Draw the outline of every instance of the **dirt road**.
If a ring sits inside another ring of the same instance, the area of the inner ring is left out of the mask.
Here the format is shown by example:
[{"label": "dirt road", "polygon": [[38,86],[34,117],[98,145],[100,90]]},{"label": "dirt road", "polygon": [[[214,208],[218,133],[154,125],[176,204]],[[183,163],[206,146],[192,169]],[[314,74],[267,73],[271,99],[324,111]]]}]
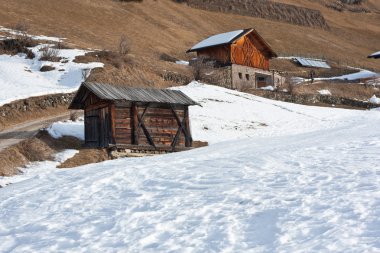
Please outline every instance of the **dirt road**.
[{"label": "dirt road", "polygon": [[15,125],[3,131],[0,131],[0,151],[25,139],[32,137],[37,133],[39,129],[47,127],[52,123],[58,121],[69,119],[70,115],[70,112],[65,112],[60,114],[31,121],[30,121]]}]

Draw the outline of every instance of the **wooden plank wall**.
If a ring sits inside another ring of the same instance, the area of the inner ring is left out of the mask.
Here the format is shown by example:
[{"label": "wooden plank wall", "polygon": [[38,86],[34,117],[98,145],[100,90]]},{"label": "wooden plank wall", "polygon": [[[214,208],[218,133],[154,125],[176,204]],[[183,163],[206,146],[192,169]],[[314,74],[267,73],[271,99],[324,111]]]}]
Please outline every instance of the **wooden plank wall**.
[{"label": "wooden plank wall", "polygon": [[[176,118],[173,113],[172,109],[168,105],[166,107],[149,107],[146,109],[147,105],[141,105],[137,106],[133,105],[130,107],[124,107],[116,106],[115,109],[115,137],[114,135],[116,145],[141,145],[146,146],[151,144],[141,124],[139,126],[139,121],[136,113],[138,113],[139,117],[143,117],[142,121],[152,140],[155,146],[159,147],[161,146],[170,147],[179,129],[179,125]],[[181,122],[187,116],[185,127],[190,135],[188,114],[185,115],[186,108],[174,109]],[[184,134],[181,130],[176,147],[186,147],[186,139]],[[189,142],[188,146],[192,144]]]},{"label": "wooden plank wall", "polygon": [[197,52],[198,57],[202,57],[216,60],[224,64],[229,64],[231,59],[230,58],[231,53],[230,52],[230,46],[221,46],[217,47],[213,47],[199,51]]},{"label": "wooden plank wall", "polygon": [[261,69],[265,70],[269,70],[269,59],[266,55],[263,45],[262,47],[257,41],[257,37],[256,39],[253,33],[246,35],[241,38],[231,45],[231,62],[235,64],[252,67]]},{"label": "wooden plank wall", "polygon": [[132,141],[132,122],[131,115],[132,117],[131,108],[127,107],[115,107],[115,136],[114,136],[116,144],[133,144]]}]

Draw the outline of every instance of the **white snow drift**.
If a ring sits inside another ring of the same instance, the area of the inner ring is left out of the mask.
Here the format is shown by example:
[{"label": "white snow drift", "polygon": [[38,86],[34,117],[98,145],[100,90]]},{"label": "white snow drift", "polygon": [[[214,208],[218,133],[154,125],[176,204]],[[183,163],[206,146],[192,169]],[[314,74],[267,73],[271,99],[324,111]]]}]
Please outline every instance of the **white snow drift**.
[{"label": "white snow drift", "polygon": [[55,171],[0,189],[0,251],[5,252],[380,252],[380,152],[380,111],[358,111],[304,106],[269,100],[213,86],[193,83],[179,88],[202,105],[191,108],[191,124],[194,138],[210,141],[211,146],[190,151],[136,159],[122,159],[89,165],[74,169]]},{"label": "white snow drift", "polygon": [[[34,59],[26,59],[25,54],[21,54],[13,56],[7,55],[0,55],[0,106],[13,101],[30,97],[58,93],[68,93],[76,91],[83,80],[82,70],[86,68],[90,70],[97,67],[103,67],[103,63],[95,62],[86,64],[73,62],[76,56],[84,55],[88,51],[75,49],[60,49],[58,56],[62,58],[60,62],[40,61],[41,52],[40,49],[47,45],[39,45],[31,49],[36,56]],[[40,68],[45,65],[52,66],[54,70],[46,72],[41,72]],[[54,38],[48,37],[44,37],[44,39],[54,40]],[[34,38],[37,39],[42,39],[41,35]]]}]

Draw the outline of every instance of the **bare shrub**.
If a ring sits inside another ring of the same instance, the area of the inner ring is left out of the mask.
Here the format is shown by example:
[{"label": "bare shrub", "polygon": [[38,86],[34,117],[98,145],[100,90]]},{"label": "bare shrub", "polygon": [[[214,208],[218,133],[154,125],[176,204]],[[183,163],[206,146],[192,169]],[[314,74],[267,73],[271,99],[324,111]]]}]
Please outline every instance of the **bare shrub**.
[{"label": "bare shrub", "polygon": [[119,46],[118,51],[119,49],[119,54],[123,57],[127,55],[130,51],[130,41],[128,39],[125,35],[121,35],[119,42]]},{"label": "bare shrub", "polygon": [[16,39],[23,40],[27,40],[29,39],[28,32],[29,28],[29,24],[26,20],[22,20],[18,22],[12,28],[19,33],[16,34]]},{"label": "bare shrub", "polygon": [[202,78],[204,69],[206,65],[204,61],[205,61],[204,57],[198,57],[197,59],[193,61],[191,65],[192,65],[193,69],[193,76],[194,80],[201,80]]},{"label": "bare shrub", "polygon": [[41,53],[41,55],[40,60],[47,61],[55,61],[55,62],[60,60],[59,55],[59,50],[55,48],[51,48],[50,46],[46,45],[40,49]]},{"label": "bare shrub", "polygon": [[77,121],[81,115],[80,112],[76,111],[70,111],[70,120],[73,121]]}]

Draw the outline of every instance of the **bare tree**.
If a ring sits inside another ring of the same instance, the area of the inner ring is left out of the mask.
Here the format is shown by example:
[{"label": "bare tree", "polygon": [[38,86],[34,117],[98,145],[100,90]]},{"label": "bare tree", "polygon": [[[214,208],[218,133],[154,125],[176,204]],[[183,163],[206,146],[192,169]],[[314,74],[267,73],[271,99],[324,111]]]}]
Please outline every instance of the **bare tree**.
[{"label": "bare tree", "polygon": [[21,20],[15,24],[13,28],[16,32],[17,30],[16,38],[23,41],[27,40],[29,37],[28,33],[29,27],[29,23],[25,20]]}]

